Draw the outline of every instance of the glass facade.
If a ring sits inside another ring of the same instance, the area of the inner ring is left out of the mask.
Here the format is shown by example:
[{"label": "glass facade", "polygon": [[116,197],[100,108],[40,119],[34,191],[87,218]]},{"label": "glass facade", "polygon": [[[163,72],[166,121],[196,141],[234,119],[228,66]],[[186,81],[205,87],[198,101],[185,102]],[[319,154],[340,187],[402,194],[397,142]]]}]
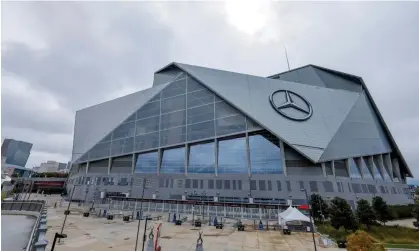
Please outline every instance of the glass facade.
[{"label": "glass facade", "polygon": [[352,158],[351,158],[347,161],[349,161],[349,167],[350,173],[350,177],[356,179],[360,179],[362,178],[361,175],[359,167],[358,169],[357,161],[356,161]]},{"label": "glass facade", "polygon": [[164,150],[163,152],[161,164],[160,173],[184,173],[185,171],[185,149],[183,146],[182,148],[170,149]]},{"label": "glass facade", "polygon": [[218,174],[229,173],[248,173],[247,155],[246,146],[246,141],[245,136],[241,138],[230,139],[219,141],[218,144]]},{"label": "glass facade", "polygon": [[158,159],[158,151],[154,152],[139,154],[136,161],[134,173],[157,173]]},{"label": "glass facade", "polygon": [[251,167],[251,173],[258,174],[282,174],[283,172],[282,164],[281,153],[279,145],[279,140],[272,135],[268,133],[258,134],[249,136],[250,161]]},{"label": "glass facade", "polygon": [[188,173],[210,173],[215,174],[215,146],[214,141],[210,143],[200,144],[190,146],[189,155],[189,160]]},{"label": "glass facade", "polygon": [[86,154],[80,158],[80,162],[88,161],[137,152],[146,151],[163,147],[173,147],[177,145],[181,145],[187,142],[212,139],[216,137],[243,133],[247,130],[259,130],[262,128],[224,101],[219,97],[193,79],[184,74],[184,78],[178,78],[170,84],[160,93],[153,97],[137,111],[130,116],[112,132],[106,136]]},{"label": "glass facade", "polygon": [[371,156],[370,164],[371,162],[373,172],[373,176],[375,180],[383,180],[380,170],[379,171],[377,164],[376,166],[375,160],[374,162]]},{"label": "glass facade", "polygon": [[363,158],[361,161],[362,169],[363,178],[366,179],[373,179],[373,177],[370,169],[367,162],[367,159]]}]

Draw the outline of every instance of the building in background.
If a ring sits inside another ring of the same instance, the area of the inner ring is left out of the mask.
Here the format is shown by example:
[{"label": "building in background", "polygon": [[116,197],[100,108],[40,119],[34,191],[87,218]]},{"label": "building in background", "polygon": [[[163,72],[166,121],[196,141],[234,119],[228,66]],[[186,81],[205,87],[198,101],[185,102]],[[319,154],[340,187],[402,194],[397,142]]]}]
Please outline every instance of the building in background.
[{"label": "building in background", "polygon": [[74,199],[92,199],[95,195],[94,190],[111,194],[126,193],[131,197],[140,197],[144,180],[150,183],[144,193],[145,198],[157,198],[161,200],[199,200],[238,203],[285,204],[289,201],[298,205],[307,203],[304,190],[309,193],[320,193],[326,200],[336,196],[346,199],[354,208],[357,198],[370,199],[377,195],[381,196],[390,204],[403,204],[411,202],[406,177],[413,176],[362,79],[356,76],[312,65],[295,69],[268,77],[261,77],[177,63],[173,63],[154,73],[154,82],[151,88],[81,110],[76,112],[72,165],[67,190],[78,184]]},{"label": "building in background", "polygon": [[55,161],[46,161],[48,162],[41,163],[38,170],[39,173],[50,172],[57,172],[60,170],[65,170],[67,166],[67,163],[62,163]]},{"label": "building in background", "polygon": [[70,171],[71,163],[72,162],[67,162],[69,163],[60,163],[60,165],[58,169],[58,172],[63,173],[68,173]]},{"label": "building in background", "polygon": [[33,144],[28,142],[13,140],[15,139],[4,139],[1,150],[1,156],[5,158],[4,162],[7,164],[15,165],[16,166],[25,167],[26,164],[30,155],[30,152],[32,148]]}]

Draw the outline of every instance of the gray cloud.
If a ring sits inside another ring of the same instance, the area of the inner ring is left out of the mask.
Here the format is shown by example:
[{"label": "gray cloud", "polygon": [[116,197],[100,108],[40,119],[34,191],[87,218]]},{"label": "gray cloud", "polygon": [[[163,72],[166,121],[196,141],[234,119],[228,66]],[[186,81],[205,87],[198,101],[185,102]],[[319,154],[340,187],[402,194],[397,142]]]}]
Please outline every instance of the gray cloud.
[{"label": "gray cloud", "polygon": [[[2,136],[18,137],[22,130],[37,135],[49,132],[53,135],[66,135],[65,147],[57,148],[56,143],[60,136],[44,139],[25,134],[34,140],[35,161],[45,160],[45,153],[56,154],[58,148],[63,157],[69,159],[75,110],[151,86],[153,71],[172,61],[182,62],[265,76],[286,70],[283,46],[287,46],[291,66],[295,67],[311,63],[362,76],[365,81],[414,174],[419,175],[419,170],[414,170],[419,163],[417,156],[419,137],[416,131],[419,126],[418,98],[419,46],[419,33],[416,26],[419,22],[419,4],[390,2],[382,3],[269,3],[261,9],[261,15],[266,21],[250,35],[245,32],[259,20],[250,13],[244,16],[241,27],[236,24],[237,13],[230,12],[222,2],[141,3],[137,2],[117,3],[106,2],[36,3],[8,2],[3,4],[2,19]],[[19,94],[10,85],[16,82],[26,91],[44,97],[39,99],[26,96],[23,105],[18,98]]]}]

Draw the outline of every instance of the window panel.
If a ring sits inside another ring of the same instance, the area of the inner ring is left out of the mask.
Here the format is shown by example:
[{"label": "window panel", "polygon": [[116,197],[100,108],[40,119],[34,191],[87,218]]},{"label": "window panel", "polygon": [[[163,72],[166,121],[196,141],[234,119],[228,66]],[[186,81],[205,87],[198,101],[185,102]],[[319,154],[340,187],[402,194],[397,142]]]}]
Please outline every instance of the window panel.
[{"label": "window panel", "polygon": [[188,133],[187,131],[188,141],[211,138],[215,136],[214,127],[214,121],[207,121],[209,122],[204,122],[191,125],[188,125],[187,127]]},{"label": "window panel", "polygon": [[191,184],[191,180],[190,179],[186,179],[185,182],[185,188],[190,188]]},{"label": "window panel", "polygon": [[122,138],[132,137],[134,136],[135,124],[134,122],[130,122],[128,123],[122,124],[115,129],[112,134],[112,139],[114,140]]},{"label": "window panel", "polygon": [[242,188],[242,181],[240,180],[238,180],[238,190],[241,190]]},{"label": "window panel", "polygon": [[158,131],[159,129],[159,123],[160,117],[159,116],[153,117],[152,117],[136,121],[136,135],[140,135]]},{"label": "window panel", "polygon": [[353,158],[351,158],[347,161],[349,161],[349,167],[350,173],[350,177],[354,179],[360,179],[362,178],[361,175],[360,171],[356,162]]},{"label": "window panel", "polygon": [[218,166],[218,174],[227,173],[247,173],[248,171],[247,163],[246,144],[245,138],[238,138],[234,139],[226,140],[219,141]]},{"label": "window panel", "polygon": [[162,99],[180,95],[186,93],[186,79],[180,79],[182,80],[178,80],[171,83],[162,91]]},{"label": "window panel", "polygon": [[155,116],[159,116],[160,112],[160,101],[155,101],[157,102],[147,103],[137,111],[137,119],[141,119]]},{"label": "window panel", "polygon": [[229,191],[230,187],[230,180],[224,180],[224,189],[228,189]]},{"label": "window panel", "polygon": [[111,147],[111,154],[113,155],[117,155],[125,153],[129,153],[133,152],[134,144],[134,137],[129,137],[131,138],[127,138],[118,140],[112,142]]},{"label": "window panel", "polygon": [[188,78],[187,81],[187,91],[189,92],[193,92],[198,90],[207,89],[199,83],[194,79],[192,78]]},{"label": "window panel", "polygon": [[216,189],[222,189],[222,180],[216,180]]},{"label": "window panel", "polygon": [[286,181],[287,188],[288,192],[291,192],[292,188],[291,187],[291,182],[290,181]]},{"label": "window panel", "polygon": [[367,161],[364,157],[361,162],[362,164],[362,170],[363,178],[366,179],[373,179],[373,177],[371,173],[370,169],[367,164]]},{"label": "window panel", "polygon": [[161,166],[160,173],[184,173],[185,161],[185,148],[183,147],[181,148],[180,148],[164,150],[163,153],[162,161]]},{"label": "window panel", "polygon": [[270,180],[267,181],[268,185],[268,190],[271,191],[272,191],[272,184]]},{"label": "window panel", "polygon": [[214,180],[208,180],[208,189],[214,189]]},{"label": "window panel", "polygon": [[106,143],[101,143],[96,145],[89,151],[88,156],[89,159],[96,159],[110,156],[110,142],[104,142]]},{"label": "window panel", "polygon": [[123,123],[131,122],[136,120],[136,113],[134,113],[126,119]]},{"label": "window panel", "polygon": [[277,191],[282,191],[281,182],[279,181],[277,181]]},{"label": "window panel", "polygon": [[152,99],[151,99],[146,103],[151,103],[157,101],[161,100],[160,99],[161,93],[156,94]]},{"label": "window panel", "polygon": [[210,143],[194,145],[190,146],[189,156],[189,160],[188,173],[211,173],[215,174],[215,142]]},{"label": "window panel", "polygon": [[250,190],[257,190],[256,181],[257,180],[250,180]]},{"label": "window panel", "polygon": [[184,110],[181,111],[173,112],[172,113],[164,114],[161,116],[161,130],[167,129],[180,126],[185,125],[186,121],[186,111]]},{"label": "window panel", "polygon": [[283,174],[281,155],[279,144],[279,140],[275,137],[269,134],[264,134],[262,135],[255,135],[249,136],[250,157],[251,167],[251,173],[268,174]]},{"label": "window panel", "polygon": [[309,184],[311,192],[318,192],[318,185],[316,181],[309,181]]},{"label": "window panel", "polygon": [[219,135],[225,135],[240,132],[242,132],[246,130],[245,119],[243,115],[234,115],[236,116],[221,118],[216,120],[216,134]]},{"label": "window panel", "polygon": [[335,174],[338,177],[349,177],[348,169],[347,169],[346,165],[346,161],[344,160],[336,160],[335,162],[334,160]]},{"label": "window panel", "polygon": [[157,173],[158,157],[158,152],[152,152],[148,153],[138,154],[134,172],[137,173]]},{"label": "window panel", "polygon": [[381,177],[381,173],[378,168],[374,161],[371,160],[372,167],[374,178],[374,179],[379,180],[383,180],[382,175]]},{"label": "window panel", "polygon": [[188,108],[191,107],[201,106],[207,104],[213,103],[214,101],[214,97],[213,93],[208,90],[204,90],[206,89],[198,91],[192,93],[188,93],[187,98],[187,106]]},{"label": "window panel", "polygon": [[101,143],[111,141],[112,137],[112,133],[109,133],[107,136],[102,139],[99,143]]},{"label": "window panel", "polygon": [[194,179],[191,181],[193,181],[192,184],[193,184],[193,188],[196,189],[198,188],[198,180]]},{"label": "window panel", "polygon": [[185,142],[186,136],[186,129],[183,125],[182,127],[172,128],[168,130],[161,131],[160,134],[160,145],[163,146],[177,144]]},{"label": "window panel", "polygon": [[333,172],[332,163],[330,162],[326,162],[325,165],[326,175],[329,176],[333,176]]},{"label": "window panel", "polygon": [[188,109],[187,112],[187,123],[189,124],[193,124],[206,121],[213,120],[214,120],[214,104],[210,104],[212,105],[205,105],[193,108]]},{"label": "window panel", "polygon": [[239,111],[223,101],[224,102],[219,102],[215,104],[216,116],[216,118],[220,118],[227,117],[234,115],[239,114]]},{"label": "window panel", "polygon": [[149,149],[156,148],[159,146],[159,134],[158,132],[154,132],[149,134],[141,135],[135,137],[135,150],[138,151]]},{"label": "window panel", "polygon": [[266,187],[265,180],[259,180],[259,190],[264,191],[266,190]]},{"label": "window panel", "polygon": [[262,129],[262,127],[260,126],[254,121],[247,117],[246,118],[247,130],[251,130]]},{"label": "window panel", "polygon": [[168,113],[174,111],[180,110],[184,110],[186,107],[185,108],[186,102],[186,96],[184,95],[180,95],[182,96],[171,97],[173,98],[164,99],[160,102],[162,102],[161,106],[161,113]]}]

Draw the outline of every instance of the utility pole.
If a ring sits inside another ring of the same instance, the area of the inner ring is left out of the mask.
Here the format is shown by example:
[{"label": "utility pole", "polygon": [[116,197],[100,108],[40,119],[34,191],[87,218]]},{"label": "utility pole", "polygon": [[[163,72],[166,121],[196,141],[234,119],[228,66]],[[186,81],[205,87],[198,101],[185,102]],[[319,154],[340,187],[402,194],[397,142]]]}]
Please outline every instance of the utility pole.
[{"label": "utility pole", "polygon": [[144,195],[144,191],[146,187],[146,184],[147,180],[145,177],[143,180],[142,192],[140,204],[140,216],[138,220],[137,232],[135,246],[135,251],[137,251],[138,241],[139,233],[140,229],[140,225],[142,216],[142,207]]}]

